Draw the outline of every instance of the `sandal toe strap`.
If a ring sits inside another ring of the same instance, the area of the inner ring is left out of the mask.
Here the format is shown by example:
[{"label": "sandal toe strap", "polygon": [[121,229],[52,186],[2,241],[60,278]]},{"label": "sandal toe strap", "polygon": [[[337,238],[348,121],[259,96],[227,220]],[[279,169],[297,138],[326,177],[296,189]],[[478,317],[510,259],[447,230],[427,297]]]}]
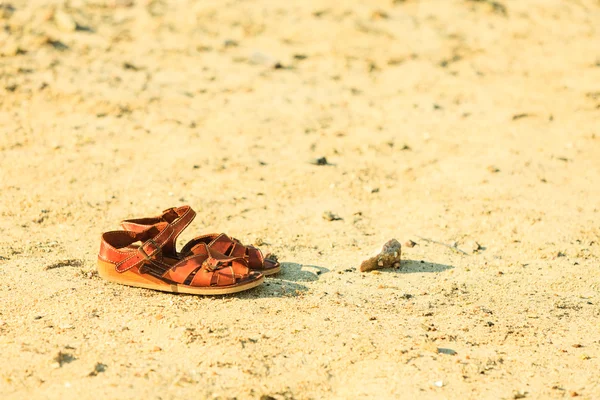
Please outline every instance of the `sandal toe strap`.
[{"label": "sandal toe strap", "polygon": [[181,261],[164,273],[163,278],[181,284],[198,287],[225,286],[232,285],[239,281],[247,278],[251,272],[246,261],[242,258],[225,256],[209,248],[204,243],[204,246],[196,246],[196,254]]}]

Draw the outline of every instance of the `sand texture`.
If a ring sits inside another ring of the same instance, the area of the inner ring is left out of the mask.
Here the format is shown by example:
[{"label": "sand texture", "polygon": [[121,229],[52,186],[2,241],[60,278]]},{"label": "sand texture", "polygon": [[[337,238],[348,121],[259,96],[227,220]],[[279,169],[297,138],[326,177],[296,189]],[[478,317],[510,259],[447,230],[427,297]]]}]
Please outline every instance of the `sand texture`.
[{"label": "sand texture", "polygon": [[[600,399],[600,3],[596,0],[374,0],[370,1],[0,0],[0,399],[7,399],[466,399]],[[278,255],[284,270],[257,288],[237,295],[209,297],[170,294],[108,283],[95,274],[101,232],[117,229],[120,219],[155,215],[168,207],[190,204],[199,214],[178,245],[201,233],[223,232]],[[359,272],[360,264],[393,237],[402,245],[402,267]]]}]

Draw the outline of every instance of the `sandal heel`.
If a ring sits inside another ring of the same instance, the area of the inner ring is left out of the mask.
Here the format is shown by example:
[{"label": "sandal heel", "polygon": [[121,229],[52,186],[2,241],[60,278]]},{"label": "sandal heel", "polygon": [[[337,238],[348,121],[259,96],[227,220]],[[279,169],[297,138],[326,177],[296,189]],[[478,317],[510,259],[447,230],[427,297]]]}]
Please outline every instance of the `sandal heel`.
[{"label": "sandal heel", "polygon": [[154,289],[164,285],[160,280],[154,279],[150,276],[137,274],[127,271],[120,273],[115,270],[115,265],[111,263],[99,259],[97,266],[98,275],[104,279],[109,281],[127,285]]}]

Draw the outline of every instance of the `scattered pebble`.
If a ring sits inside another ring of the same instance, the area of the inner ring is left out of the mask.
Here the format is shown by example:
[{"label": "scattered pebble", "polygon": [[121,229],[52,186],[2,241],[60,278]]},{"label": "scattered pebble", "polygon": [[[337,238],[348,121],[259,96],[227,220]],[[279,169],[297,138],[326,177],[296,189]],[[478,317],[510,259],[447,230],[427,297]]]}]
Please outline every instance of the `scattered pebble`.
[{"label": "scattered pebble", "polygon": [[63,366],[65,364],[70,362],[74,360],[74,358],[71,354],[60,351],[59,351],[55,357],[53,359],[52,367],[55,368],[59,368]]},{"label": "scattered pebble", "polygon": [[15,10],[15,9],[11,4],[2,2],[4,3],[0,3],[0,19],[9,19],[13,14]]},{"label": "scattered pebble", "polygon": [[327,165],[331,165],[326,158],[327,157],[319,157],[321,158],[317,158],[310,161],[311,164],[316,165],[323,166]]},{"label": "scattered pebble", "polygon": [[260,52],[254,52],[249,59],[250,63],[255,64],[259,64],[267,66],[274,69],[280,69],[284,67],[279,61],[270,56]]},{"label": "scattered pebble", "polygon": [[96,376],[100,373],[104,372],[105,371],[107,366],[104,364],[98,362],[94,367],[94,369],[87,375],[90,376]]},{"label": "scattered pebble", "polygon": [[524,118],[531,116],[530,114],[526,113],[522,113],[520,114],[516,114],[512,116],[512,120],[516,120]]},{"label": "scattered pebble", "polygon": [[57,10],[54,15],[54,20],[58,28],[66,32],[72,32],[77,29],[77,25],[73,18],[68,14],[61,10]]},{"label": "scattered pebble", "polygon": [[409,240],[404,243],[404,246],[411,248],[415,247],[417,244],[417,243],[411,240]]},{"label": "scattered pebble", "polygon": [[481,245],[476,241],[472,240],[473,241],[470,241],[466,244],[468,249],[473,253],[475,253],[482,249]]},{"label": "scattered pebble", "polygon": [[371,15],[371,19],[375,20],[382,19],[388,19],[389,17],[389,16],[385,11],[381,10],[374,10]]},{"label": "scattered pebble", "polygon": [[399,268],[401,264],[401,244],[396,239],[392,239],[384,244],[383,248],[372,257],[362,262],[360,268],[361,273],[381,268],[391,268],[389,267]]},{"label": "scattered pebble", "polygon": [[441,381],[438,381],[434,382],[434,386],[439,387],[440,387],[440,388],[444,386],[444,382],[440,380]]},{"label": "scattered pebble", "polygon": [[453,356],[457,354],[458,353],[454,350],[449,348],[439,348],[438,347],[437,352],[441,354],[451,355]]},{"label": "scattered pebble", "polygon": [[325,211],[322,216],[323,218],[324,219],[328,221],[334,221],[343,220],[343,218],[342,218],[336,214],[330,211]]},{"label": "scattered pebble", "polygon": [[496,173],[500,172],[500,169],[492,165],[491,165],[487,167],[487,170],[492,173]]}]

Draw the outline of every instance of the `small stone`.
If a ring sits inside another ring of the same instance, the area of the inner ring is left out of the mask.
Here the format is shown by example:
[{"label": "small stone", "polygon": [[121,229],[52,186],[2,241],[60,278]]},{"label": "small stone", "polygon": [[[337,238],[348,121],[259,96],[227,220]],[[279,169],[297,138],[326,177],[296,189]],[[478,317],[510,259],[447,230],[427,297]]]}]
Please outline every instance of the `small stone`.
[{"label": "small stone", "polygon": [[54,15],[54,20],[58,28],[66,32],[72,32],[77,29],[77,25],[73,18],[68,14],[61,10],[57,10]]},{"label": "small stone", "polygon": [[371,15],[371,19],[375,20],[380,19],[388,19],[389,17],[389,16],[385,11],[381,10],[374,10]]},{"label": "small stone", "polygon": [[11,40],[6,40],[3,46],[0,46],[0,56],[7,57],[12,57],[17,55],[22,52],[19,46],[16,42]]},{"label": "small stone", "polygon": [[90,376],[96,376],[100,373],[104,372],[106,369],[106,365],[98,362],[98,363],[95,364],[94,369],[87,375]]},{"label": "small stone", "polygon": [[482,249],[481,245],[476,241],[472,240],[467,243],[467,248],[473,253],[475,253]]},{"label": "small stone", "polygon": [[380,268],[400,267],[401,261],[401,244],[396,239],[392,239],[386,242],[381,250],[373,256],[362,262],[360,268],[360,272],[365,272]]},{"label": "small stone", "polygon": [[333,221],[342,220],[342,218],[330,211],[325,211],[322,216],[323,218],[324,219],[328,221]]},{"label": "small stone", "polygon": [[154,346],[152,350],[154,352],[158,352],[162,351],[162,348],[158,346]]},{"label": "small stone", "polygon": [[0,3],[0,19],[9,19],[13,14],[15,10],[15,9],[11,4],[2,2],[4,3]]},{"label": "small stone", "polygon": [[312,164],[320,166],[331,165],[326,158],[327,157],[321,157],[311,160],[310,163]]},{"label": "small stone", "polygon": [[270,56],[260,52],[254,52],[249,59],[250,63],[255,64],[261,64],[269,67],[275,69],[280,69],[284,66],[277,60]]},{"label": "small stone", "polygon": [[496,173],[501,172],[499,171],[501,170],[496,167],[492,165],[491,165],[487,167],[487,170],[492,173]]},{"label": "small stone", "polygon": [[444,386],[444,382],[440,380],[441,381],[438,381],[434,382],[434,386],[439,387],[440,387],[440,388]]},{"label": "small stone", "polygon": [[404,245],[407,247],[412,248],[416,246],[417,244],[417,243],[411,240],[407,240],[409,241],[406,241]]},{"label": "small stone", "polygon": [[58,368],[62,367],[62,365],[70,362],[74,360],[74,358],[71,354],[60,351],[59,351],[55,357],[53,359],[52,367],[54,368]]},{"label": "small stone", "polygon": [[449,348],[438,348],[437,351],[440,354],[444,354],[453,356],[457,354],[458,353],[454,350]]}]

